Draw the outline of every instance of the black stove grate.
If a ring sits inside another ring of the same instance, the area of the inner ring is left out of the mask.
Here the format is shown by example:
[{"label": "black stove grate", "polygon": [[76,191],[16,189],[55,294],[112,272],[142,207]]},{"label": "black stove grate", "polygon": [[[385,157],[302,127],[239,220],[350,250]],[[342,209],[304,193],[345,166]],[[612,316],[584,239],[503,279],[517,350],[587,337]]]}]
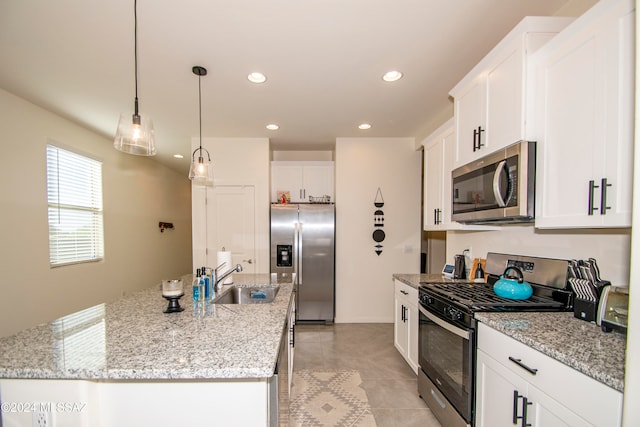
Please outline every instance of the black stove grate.
[{"label": "black stove grate", "polygon": [[494,292],[492,285],[484,283],[457,282],[445,283],[437,283],[421,282],[421,288],[425,293],[439,296],[454,303],[468,308],[477,311],[520,310],[538,310],[542,309],[555,310],[561,310],[565,308],[565,304],[547,297],[539,296],[534,294],[528,300],[513,300],[497,296]]}]

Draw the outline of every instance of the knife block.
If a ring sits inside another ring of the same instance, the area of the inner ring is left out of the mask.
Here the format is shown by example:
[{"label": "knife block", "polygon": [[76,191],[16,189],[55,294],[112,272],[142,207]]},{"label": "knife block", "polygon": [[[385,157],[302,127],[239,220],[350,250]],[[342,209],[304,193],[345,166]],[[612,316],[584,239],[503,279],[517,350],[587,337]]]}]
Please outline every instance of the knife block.
[{"label": "knife block", "polygon": [[596,315],[598,304],[596,300],[596,302],[575,298],[574,303],[574,317],[583,320],[591,322],[596,322]]}]

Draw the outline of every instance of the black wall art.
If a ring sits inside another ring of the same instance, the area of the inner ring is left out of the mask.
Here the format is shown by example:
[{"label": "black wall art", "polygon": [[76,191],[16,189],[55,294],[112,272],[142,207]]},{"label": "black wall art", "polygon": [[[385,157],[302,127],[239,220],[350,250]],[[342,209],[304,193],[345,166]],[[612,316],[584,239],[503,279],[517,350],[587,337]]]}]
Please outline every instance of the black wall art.
[{"label": "black wall art", "polygon": [[383,246],[380,242],[383,242],[386,236],[383,229],[384,225],[384,213],[381,209],[384,205],[384,201],[382,196],[381,189],[378,187],[374,203],[376,209],[374,212],[374,230],[372,236],[373,240],[377,243],[374,246],[376,255],[380,256],[382,252]]}]

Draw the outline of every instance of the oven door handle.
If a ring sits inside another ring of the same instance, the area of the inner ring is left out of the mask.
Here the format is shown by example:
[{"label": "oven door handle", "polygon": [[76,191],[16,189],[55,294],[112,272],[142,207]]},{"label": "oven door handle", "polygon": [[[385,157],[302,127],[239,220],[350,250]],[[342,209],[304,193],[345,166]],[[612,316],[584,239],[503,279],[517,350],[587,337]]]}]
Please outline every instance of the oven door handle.
[{"label": "oven door handle", "polygon": [[469,341],[471,337],[471,333],[468,331],[457,327],[440,318],[434,314],[429,312],[423,307],[419,304],[419,309],[422,314],[437,325],[458,336]]}]

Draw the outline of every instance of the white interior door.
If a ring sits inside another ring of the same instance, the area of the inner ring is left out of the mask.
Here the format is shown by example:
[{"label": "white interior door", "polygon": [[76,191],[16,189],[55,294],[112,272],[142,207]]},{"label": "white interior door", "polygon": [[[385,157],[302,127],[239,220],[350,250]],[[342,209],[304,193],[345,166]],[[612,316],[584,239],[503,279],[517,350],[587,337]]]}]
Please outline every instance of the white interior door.
[{"label": "white interior door", "polygon": [[207,256],[208,266],[217,267],[217,252],[224,248],[232,253],[232,265],[241,264],[243,268],[243,273],[255,273],[255,186],[215,186],[208,191],[209,195],[207,199]]}]

